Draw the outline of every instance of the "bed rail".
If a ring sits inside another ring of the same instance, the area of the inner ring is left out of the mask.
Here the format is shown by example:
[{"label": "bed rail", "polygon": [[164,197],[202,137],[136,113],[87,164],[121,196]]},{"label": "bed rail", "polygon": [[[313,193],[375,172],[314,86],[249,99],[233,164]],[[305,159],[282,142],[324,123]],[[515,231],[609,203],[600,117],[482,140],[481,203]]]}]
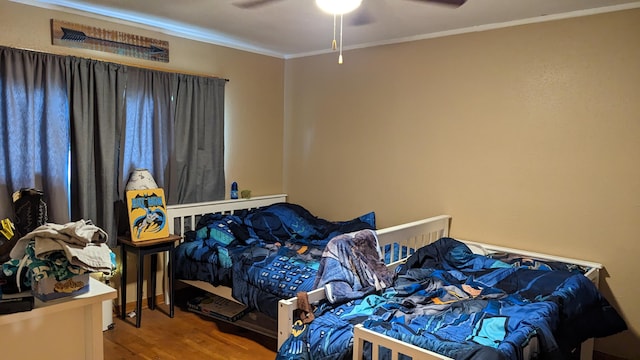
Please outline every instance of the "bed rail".
[{"label": "bed rail", "polygon": [[398,225],[377,230],[378,241],[383,254],[383,259],[389,258],[386,265],[393,270],[400,264],[405,261],[407,257],[418,249],[426,245],[436,241],[442,237],[448,236],[450,226],[451,216],[447,215],[442,215]]},{"label": "bed rail", "polygon": [[[506,247],[459,239],[461,241],[467,244],[475,253],[479,253],[484,255],[488,255],[496,253],[505,253],[516,254],[528,257],[543,259],[578,265],[588,269],[584,275],[592,281],[596,287],[599,287],[599,273],[603,266],[602,264],[590,261],[553,255]],[[476,249],[481,249],[480,251],[476,251]]]},{"label": "bed rail", "polygon": [[211,213],[216,214],[216,213],[229,214],[237,210],[253,209],[270,205],[275,203],[287,201],[287,194],[270,195],[254,197],[247,199],[238,199],[224,200],[186,204],[168,205],[167,210],[169,226],[169,230],[171,234],[184,235],[186,231],[193,230],[198,221],[203,215]]}]

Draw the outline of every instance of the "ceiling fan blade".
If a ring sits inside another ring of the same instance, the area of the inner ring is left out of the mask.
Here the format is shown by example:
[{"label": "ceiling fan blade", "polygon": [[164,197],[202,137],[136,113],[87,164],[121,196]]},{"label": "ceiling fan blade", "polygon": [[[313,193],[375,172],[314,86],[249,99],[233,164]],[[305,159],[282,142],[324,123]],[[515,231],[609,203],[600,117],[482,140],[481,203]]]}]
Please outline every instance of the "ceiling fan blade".
[{"label": "ceiling fan blade", "polygon": [[344,15],[349,18],[349,24],[355,26],[360,26],[369,24],[374,22],[375,18],[372,14],[369,8],[365,6],[361,6],[351,14]]},{"label": "ceiling fan blade", "polygon": [[236,2],[232,4],[238,8],[247,9],[253,8],[257,7],[271,3],[276,2],[282,0],[246,0],[248,1]]},{"label": "ceiling fan blade", "polygon": [[466,0],[415,0],[413,1],[428,2],[435,3],[452,6],[458,7],[461,6],[466,3]]}]

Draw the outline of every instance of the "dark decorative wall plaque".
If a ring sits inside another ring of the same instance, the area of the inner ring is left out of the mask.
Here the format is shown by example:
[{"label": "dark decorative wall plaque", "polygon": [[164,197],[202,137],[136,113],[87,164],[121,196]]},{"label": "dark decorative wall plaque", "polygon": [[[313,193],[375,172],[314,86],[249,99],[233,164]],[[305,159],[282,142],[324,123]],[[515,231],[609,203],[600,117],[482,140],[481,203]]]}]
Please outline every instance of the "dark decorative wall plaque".
[{"label": "dark decorative wall plaque", "polygon": [[118,54],[120,55],[133,57],[156,61],[169,62],[169,46],[167,41],[149,38],[142,36],[88,26],[52,19],[51,24],[52,44],[61,46],[88,49]]}]

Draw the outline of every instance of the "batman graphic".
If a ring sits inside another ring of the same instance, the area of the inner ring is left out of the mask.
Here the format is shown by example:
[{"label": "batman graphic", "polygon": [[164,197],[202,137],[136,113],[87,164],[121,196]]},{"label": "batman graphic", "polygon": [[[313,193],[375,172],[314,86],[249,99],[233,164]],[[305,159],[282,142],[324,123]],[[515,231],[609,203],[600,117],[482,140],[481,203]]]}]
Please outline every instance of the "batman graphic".
[{"label": "batman graphic", "polygon": [[159,232],[164,228],[166,220],[165,216],[163,211],[159,210],[152,210],[146,207],[146,214],[135,219],[133,226],[137,234],[137,237],[140,238],[141,233],[146,232],[151,232],[155,233]]}]

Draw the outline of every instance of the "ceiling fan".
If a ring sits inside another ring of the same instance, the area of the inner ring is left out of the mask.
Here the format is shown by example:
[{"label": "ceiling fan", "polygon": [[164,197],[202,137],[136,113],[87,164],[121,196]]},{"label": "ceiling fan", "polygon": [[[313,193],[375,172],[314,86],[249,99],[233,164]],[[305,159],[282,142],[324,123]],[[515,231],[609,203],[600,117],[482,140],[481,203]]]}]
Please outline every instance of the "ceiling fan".
[{"label": "ceiling fan", "polygon": [[[283,0],[244,0],[246,1],[236,2],[233,5],[239,8],[248,9],[254,8],[273,3]],[[466,3],[467,0],[410,0],[412,1],[426,3],[431,3],[444,5],[456,7],[459,7]],[[360,18],[360,21],[355,21],[355,25],[364,25],[363,20],[365,16],[361,14],[355,16],[356,19]],[[367,12],[366,7],[361,5],[358,10],[361,13]],[[368,22],[372,22],[372,17],[368,15]]]},{"label": "ceiling fan", "polygon": [[[369,24],[374,22],[374,17],[366,2],[363,4],[359,4],[355,10],[348,18],[349,24],[355,26],[359,26]],[[278,2],[283,0],[240,0],[233,3],[234,6],[244,9],[251,9]],[[415,2],[437,4],[453,7],[457,8],[465,4],[467,0],[409,0]],[[334,0],[333,3],[341,3],[341,0]],[[325,2],[333,2],[331,1],[323,1]],[[316,1],[317,3],[322,1]],[[346,4],[349,1],[345,1]]]},{"label": "ceiling fan", "polygon": [[[333,14],[334,18],[334,33],[332,45],[333,50],[337,50],[336,39],[337,19],[339,16],[340,40],[339,47],[340,53],[338,63],[342,65],[342,27],[343,15],[349,13],[353,12],[349,17],[350,24],[356,26],[365,25],[374,22],[374,18],[367,6],[363,6],[363,0],[315,0],[317,6],[327,13]],[[233,3],[236,7],[244,9],[250,9],[277,2],[283,0],[241,0],[243,1]],[[459,7],[466,3],[467,0],[410,0],[415,2],[439,4],[455,7]]]}]

